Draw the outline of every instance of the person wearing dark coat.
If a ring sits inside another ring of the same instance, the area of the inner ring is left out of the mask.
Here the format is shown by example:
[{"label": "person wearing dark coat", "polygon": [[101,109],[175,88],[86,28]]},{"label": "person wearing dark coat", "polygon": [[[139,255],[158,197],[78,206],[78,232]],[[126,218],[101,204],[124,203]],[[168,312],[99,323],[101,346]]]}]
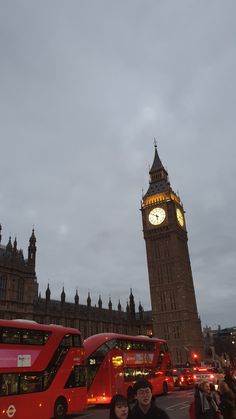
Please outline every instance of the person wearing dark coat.
[{"label": "person wearing dark coat", "polygon": [[203,382],[196,388],[195,397],[195,413],[196,419],[215,419],[220,412],[214,400],[210,391],[210,386],[208,382]]},{"label": "person wearing dark coat", "polygon": [[224,419],[236,419],[236,410],[235,397],[233,392],[225,381],[220,382],[220,403],[219,407],[223,416]]},{"label": "person wearing dark coat", "polygon": [[165,411],[157,407],[152,399],[152,384],[148,381],[144,379],[140,379],[135,383],[133,387],[134,393],[136,400],[135,406],[131,409],[131,418],[136,419],[170,419],[168,415],[167,415]]},{"label": "person wearing dark coat", "polygon": [[224,380],[227,384],[230,390],[232,390],[236,398],[236,380],[234,376],[233,375],[233,371],[229,369],[227,369],[225,375]]}]

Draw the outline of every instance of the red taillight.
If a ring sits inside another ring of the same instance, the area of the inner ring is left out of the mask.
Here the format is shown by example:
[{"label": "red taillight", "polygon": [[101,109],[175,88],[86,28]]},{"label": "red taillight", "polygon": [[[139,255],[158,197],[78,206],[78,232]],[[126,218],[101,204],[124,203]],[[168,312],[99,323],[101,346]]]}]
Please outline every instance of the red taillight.
[{"label": "red taillight", "polygon": [[183,382],[184,381],[184,377],[182,376],[181,375],[180,380]]},{"label": "red taillight", "polygon": [[215,377],[212,373],[210,376],[210,379],[214,379]]}]

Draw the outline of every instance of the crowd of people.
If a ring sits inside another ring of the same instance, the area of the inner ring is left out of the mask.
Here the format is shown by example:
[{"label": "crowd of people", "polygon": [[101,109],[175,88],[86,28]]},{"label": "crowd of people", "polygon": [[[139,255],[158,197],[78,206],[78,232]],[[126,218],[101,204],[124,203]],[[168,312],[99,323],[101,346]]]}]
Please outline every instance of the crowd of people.
[{"label": "crowd of people", "polygon": [[[236,379],[232,370],[228,370],[225,375],[224,380],[219,383],[219,388],[216,390],[214,385],[204,381],[196,387],[195,392],[194,401],[191,403],[189,411],[190,419],[236,419]],[[153,400],[152,387],[151,383],[144,379],[140,379],[134,384],[133,389],[135,401],[130,407],[127,400],[123,395],[117,394],[112,398],[110,406],[110,414],[109,419],[170,419],[166,412],[158,407]]]},{"label": "crowd of people", "polygon": [[219,383],[219,388],[216,390],[214,385],[207,382],[203,382],[198,386],[196,387],[194,400],[190,406],[190,419],[236,419],[236,379],[234,375],[234,371],[229,369],[225,372],[224,380]]}]

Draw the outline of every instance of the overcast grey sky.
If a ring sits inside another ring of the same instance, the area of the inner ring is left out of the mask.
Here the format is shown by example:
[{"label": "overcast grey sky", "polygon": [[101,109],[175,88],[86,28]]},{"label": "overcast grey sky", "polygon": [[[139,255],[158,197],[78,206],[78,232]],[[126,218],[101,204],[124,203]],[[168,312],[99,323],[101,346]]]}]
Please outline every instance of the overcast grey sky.
[{"label": "overcast grey sky", "polygon": [[159,156],[169,173],[172,188],[181,195],[186,215],[190,254],[198,308],[203,324],[229,326],[235,325],[236,237],[235,207],[236,203],[235,166],[236,52],[235,1],[147,0],[58,0],[18,1],[0,0],[0,157],[1,171],[0,194],[0,222],[3,228],[2,243],[6,244],[10,235],[16,238],[26,257],[29,236],[34,225],[37,242],[37,273],[40,291],[44,297],[48,280],[52,291],[51,298],[58,299],[64,283],[67,301],[72,301],[77,287],[81,303],[85,303],[89,289],[93,305],[97,304],[99,292],[106,308],[110,296],[115,308],[120,297],[123,309],[132,286],[136,305],[141,301],[145,309],[150,308],[150,302],[145,247],[142,232],[140,205],[142,187],[145,193],[148,187],[148,166],[152,164],[154,153],[153,138],[157,136]]}]

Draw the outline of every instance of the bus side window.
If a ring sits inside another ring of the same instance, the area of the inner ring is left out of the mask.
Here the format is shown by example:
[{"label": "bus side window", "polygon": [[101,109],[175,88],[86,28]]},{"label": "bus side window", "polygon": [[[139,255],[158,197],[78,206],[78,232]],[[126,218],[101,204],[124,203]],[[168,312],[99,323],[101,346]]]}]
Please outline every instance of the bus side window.
[{"label": "bus side window", "polygon": [[110,350],[107,344],[105,342],[104,344],[100,346],[97,350],[88,357],[87,362],[88,369],[87,374],[88,372],[87,381],[87,385],[90,386],[95,376],[98,369],[102,363],[105,357]]},{"label": "bus side window", "polygon": [[0,374],[0,395],[3,396],[17,394],[18,392],[19,374]]},{"label": "bus side window", "polygon": [[71,372],[69,377],[66,383],[65,388],[69,388],[84,387],[86,384],[86,380],[85,367],[79,365],[75,365],[75,366]]},{"label": "bus side window", "polygon": [[73,342],[72,335],[70,334],[66,334],[63,338],[61,342],[60,346],[65,347],[71,347],[73,346]]},{"label": "bus side window", "polygon": [[22,373],[20,379],[20,387],[19,392],[22,393],[30,393],[42,391],[43,388],[42,383],[42,375],[40,374],[28,374]]},{"label": "bus side window", "polygon": [[22,330],[22,344],[39,345],[43,345],[44,343],[44,334],[42,331],[32,330]]}]

